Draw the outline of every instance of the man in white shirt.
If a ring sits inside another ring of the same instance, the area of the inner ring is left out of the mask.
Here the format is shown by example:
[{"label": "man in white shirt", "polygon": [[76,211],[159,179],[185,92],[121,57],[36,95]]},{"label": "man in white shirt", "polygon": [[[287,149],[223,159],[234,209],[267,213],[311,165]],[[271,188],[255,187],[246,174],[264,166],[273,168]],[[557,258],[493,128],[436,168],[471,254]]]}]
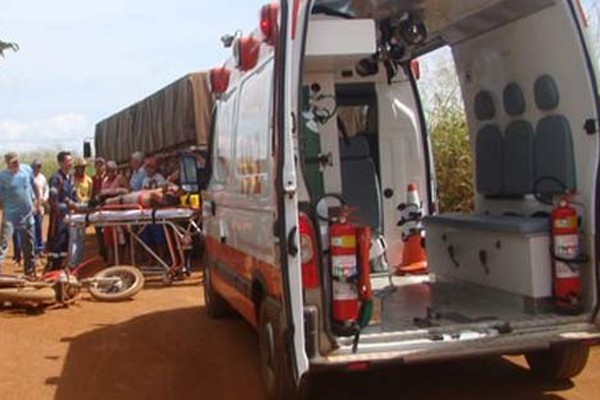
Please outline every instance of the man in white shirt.
[{"label": "man in white shirt", "polygon": [[42,169],[42,163],[38,160],[34,160],[31,166],[34,173],[34,184],[37,189],[39,196],[38,200],[34,203],[34,222],[35,244],[35,250],[37,254],[41,253],[44,249],[44,243],[42,233],[43,220],[45,209],[45,204],[47,203],[49,196],[49,187],[46,178],[41,171]]},{"label": "man in white shirt", "polygon": [[165,183],[165,179],[158,171],[158,161],[154,158],[150,158],[145,162],[144,168],[146,172],[146,176],[142,183],[142,189],[147,190],[160,188]]}]

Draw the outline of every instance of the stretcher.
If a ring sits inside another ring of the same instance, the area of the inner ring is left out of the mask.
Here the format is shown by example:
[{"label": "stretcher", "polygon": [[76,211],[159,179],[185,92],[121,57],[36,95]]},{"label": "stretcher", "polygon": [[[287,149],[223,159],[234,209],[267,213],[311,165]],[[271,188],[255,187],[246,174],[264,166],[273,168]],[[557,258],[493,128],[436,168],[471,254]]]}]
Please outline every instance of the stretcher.
[{"label": "stretcher", "polygon": [[[128,257],[130,263],[138,267],[144,275],[161,276],[164,284],[170,284],[174,278],[183,277],[191,271],[191,252],[195,237],[202,237],[201,220],[201,213],[198,208],[184,207],[144,208],[139,205],[131,204],[123,205],[106,205],[100,208],[70,214],[65,218],[70,227],[70,233],[69,257],[70,263],[75,264],[82,261],[83,247],[83,234],[85,227],[90,226],[106,229],[112,234],[111,246],[114,252],[114,265],[120,265],[125,256],[125,249],[129,252]],[[144,232],[157,228],[163,231],[167,253],[161,256],[156,248],[152,248],[144,239]]]}]

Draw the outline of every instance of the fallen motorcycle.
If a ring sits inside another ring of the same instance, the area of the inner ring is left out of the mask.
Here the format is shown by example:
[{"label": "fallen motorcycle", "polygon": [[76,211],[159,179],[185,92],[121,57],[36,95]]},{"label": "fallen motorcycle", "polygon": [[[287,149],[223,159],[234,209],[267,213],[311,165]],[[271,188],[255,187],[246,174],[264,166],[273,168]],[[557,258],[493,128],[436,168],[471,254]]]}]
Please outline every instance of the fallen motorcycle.
[{"label": "fallen motorcycle", "polygon": [[72,268],[66,268],[44,273],[40,278],[12,275],[0,275],[0,305],[7,302],[34,306],[67,305],[75,300],[80,293],[82,288],[87,288],[92,297],[100,301],[112,302],[129,299],[138,293],[144,286],[144,277],[140,270],[132,266],[115,266],[103,269],[89,278],[77,278],[80,271],[91,264],[100,261],[97,257]]}]

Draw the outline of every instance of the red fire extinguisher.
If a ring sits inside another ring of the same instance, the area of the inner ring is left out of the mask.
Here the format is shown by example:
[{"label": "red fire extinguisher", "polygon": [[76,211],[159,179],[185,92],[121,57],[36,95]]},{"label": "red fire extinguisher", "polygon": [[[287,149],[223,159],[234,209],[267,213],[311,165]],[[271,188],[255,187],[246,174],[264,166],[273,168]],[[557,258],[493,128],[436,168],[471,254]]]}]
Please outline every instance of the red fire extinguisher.
[{"label": "red fire extinguisher", "polygon": [[551,220],[552,222],[552,246],[554,263],[553,280],[555,305],[561,311],[570,313],[580,311],[581,305],[581,282],[579,268],[579,263],[581,263],[582,255],[579,244],[578,225],[578,220],[577,211],[569,205],[567,199],[562,199],[559,204],[552,212]]},{"label": "red fire extinguisher", "polygon": [[347,220],[347,215],[343,212],[339,219],[331,224],[330,229],[330,243],[333,297],[332,312],[332,318],[336,324],[348,328],[354,325],[358,319],[359,307],[359,297],[356,280],[358,275],[357,260],[357,245],[356,228]]}]

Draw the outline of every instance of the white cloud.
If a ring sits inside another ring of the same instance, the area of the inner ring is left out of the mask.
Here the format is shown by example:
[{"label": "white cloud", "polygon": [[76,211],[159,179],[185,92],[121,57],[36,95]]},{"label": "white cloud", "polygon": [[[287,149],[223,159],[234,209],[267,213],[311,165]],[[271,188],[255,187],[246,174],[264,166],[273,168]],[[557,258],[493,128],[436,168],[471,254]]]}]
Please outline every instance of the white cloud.
[{"label": "white cloud", "polygon": [[35,150],[52,149],[62,149],[75,151],[79,151],[82,146],[82,142],[84,138],[90,136],[93,131],[93,125],[84,115],[76,113],[67,113],[65,114],[56,115],[46,119],[33,121],[19,121],[8,119],[0,120],[0,152],[13,151],[23,152]]}]

